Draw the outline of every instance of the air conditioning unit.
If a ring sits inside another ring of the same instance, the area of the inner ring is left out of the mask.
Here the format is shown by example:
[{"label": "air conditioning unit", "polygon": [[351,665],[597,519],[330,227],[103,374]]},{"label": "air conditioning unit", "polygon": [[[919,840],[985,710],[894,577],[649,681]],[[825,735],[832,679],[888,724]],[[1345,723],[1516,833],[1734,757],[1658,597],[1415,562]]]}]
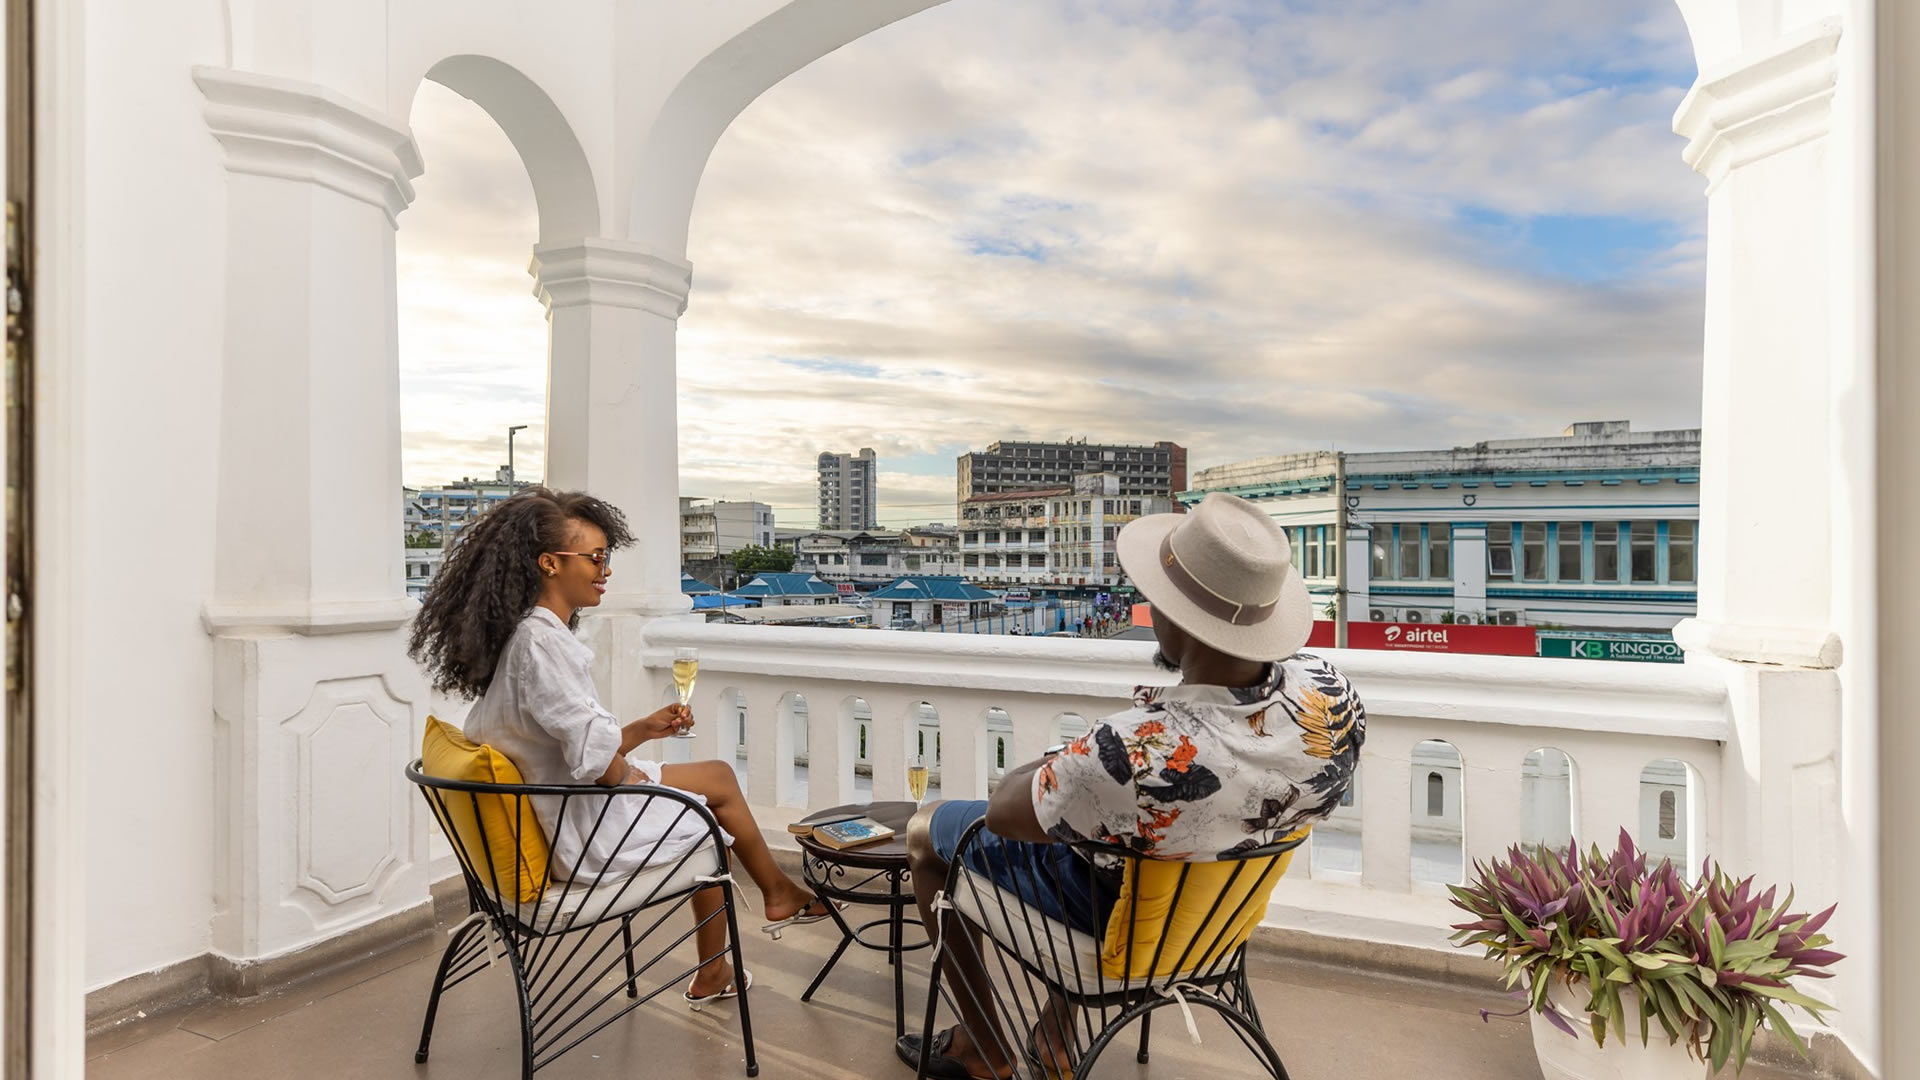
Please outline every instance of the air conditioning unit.
[{"label": "air conditioning unit", "polygon": [[1372,608],[1369,612],[1369,622],[1386,623],[1396,621],[1395,612],[1389,609]]},{"label": "air conditioning unit", "polygon": [[1524,611],[1512,609],[1507,609],[1497,612],[1497,621],[1499,626],[1522,626],[1527,625]]},{"label": "air conditioning unit", "polygon": [[1454,625],[1474,625],[1482,621],[1482,616],[1469,612],[1456,612],[1453,619]]},{"label": "air conditioning unit", "polygon": [[1416,624],[1423,623],[1428,621],[1428,613],[1420,609],[1409,608],[1403,612],[1402,621],[1409,624]]}]

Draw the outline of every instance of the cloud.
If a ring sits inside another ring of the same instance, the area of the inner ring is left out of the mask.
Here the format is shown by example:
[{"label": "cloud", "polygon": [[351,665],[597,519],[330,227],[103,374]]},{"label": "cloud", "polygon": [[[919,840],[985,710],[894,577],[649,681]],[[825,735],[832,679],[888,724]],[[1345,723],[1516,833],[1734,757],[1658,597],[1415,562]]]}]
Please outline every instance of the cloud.
[{"label": "cloud", "polygon": [[[1073,436],[1188,445],[1194,467],[1310,447],[1414,448],[1558,431],[1574,419],[1631,418],[1642,427],[1698,424],[1704,203],[1667,124],[1690,74],[1684,30],[1670,0],[1287,0],[968,0],[934,9],[846,47],[787,80],[749,108],[715,148],[695,209],[689,246],[696,286],[679,334],[682,491],[774,502],[784,523],[810,524],[817,453],[872,445],[882,457],[881,501],[887,521],[952,520],[952,454],[1002,438]],[[402,279],[417,273],[402,320],[409,476],[485,448],[483,430],[542,412],[544,328],[524,274],[533,203],[506,140],[425,90],[413,118],[431,167],[402,231]],[[428,185],[449,159],[474,175],[442,190]],[[437,200],[443,226],[415,231]]]}]

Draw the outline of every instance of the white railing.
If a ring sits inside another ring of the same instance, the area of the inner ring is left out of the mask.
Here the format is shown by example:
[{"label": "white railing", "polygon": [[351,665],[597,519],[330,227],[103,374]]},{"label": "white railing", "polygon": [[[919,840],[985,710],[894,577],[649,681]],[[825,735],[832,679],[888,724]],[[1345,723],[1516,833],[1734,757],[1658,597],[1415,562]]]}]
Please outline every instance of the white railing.
[{"label": "white railing", "polygon": [[[1345,651],[1328,653],[1357,686],[1368,712],[1368,730],[1356,792],[1359,871],[1316,869],[1311,854],[1296,859],[1274,905],[1313,925],[1316,913],[1365,914],[1430,923],[1445,892],[1414,874],[1415,795],[1411,780],[1417,746],[1443,741],[1459,754],[1457,821],[1466,861],[1488,858],[1523,840],[1523,764],[1535,749],[1558,749],[1571,760],[1570,832],[1577,843],[1610,845],[1620,827],[1643,834],[1643,773],[1655,762],[1669,775],[1683,765],[1686,785],[1678,840],[1694,865],[1721,835],[1722,757],[1729,726],[1725,686],[1712,671],[1688,665],[1637,665],[1514,658]],[[1151,666],[1152,643],[750,627],[663,621],[648,626],[642,658],[665,694],[664,670],[677,646],[698,647],[702,667],[694,709],[704,719],[687,749],[695,757],[716,757],[740,743],[735,717],[744,715],[749,799],[772,820],[853,801],[860,722],[871,716],[867,745],[875,800],[905,799],[907,764],[922,725],[938,723],[942,796],[984,798],[995,773],[995,745],[1011,727],[1010,765],[1031,760],[1058,740],[1063,717],[1095,719],[1121,708],[1135,683],[1168,680]],[[793,765],[801,725],[806,733],[805,797]]]}]

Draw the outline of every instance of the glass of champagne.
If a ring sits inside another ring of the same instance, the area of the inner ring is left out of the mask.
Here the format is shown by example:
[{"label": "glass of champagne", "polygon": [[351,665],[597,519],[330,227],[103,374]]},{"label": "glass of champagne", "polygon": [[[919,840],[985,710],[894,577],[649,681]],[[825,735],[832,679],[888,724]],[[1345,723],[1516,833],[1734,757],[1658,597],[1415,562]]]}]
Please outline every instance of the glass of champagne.
[{"label": "glass of champagne", "polygon": [[918,808],[923,801],[928,787],[928,770],[923,757],[915,757],[909,766],[907,776],[908,792]]},{"label": "glass of champagne", "polygon": [[[689,706],[696,682],[698,670],[698,651],[692,648],[681,648],[676,650],[672,668],[673,677],[680,701],[683,706]],[[692,738],[691,723],[673,734],[677,738]]]}]

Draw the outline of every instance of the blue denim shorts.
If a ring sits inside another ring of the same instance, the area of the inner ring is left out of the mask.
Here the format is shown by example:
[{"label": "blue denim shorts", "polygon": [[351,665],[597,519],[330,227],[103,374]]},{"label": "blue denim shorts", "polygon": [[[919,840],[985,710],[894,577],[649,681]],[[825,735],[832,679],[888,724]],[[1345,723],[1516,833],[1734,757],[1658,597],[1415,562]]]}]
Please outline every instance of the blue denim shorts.
[{"label": "blue denim shorts", "polygon": [[[1038,844],[1004,839],[983,828],[968,849],[965,866],[1011,892],[1049,918],[1099,938],[1119,897],[1119,876],[1097,870],[1088,859],[1069,845],[1058,843]],[[984,801],[946,801],[935,807],[929,823],[930,838],[939,857],[951,864],[963,834],[975,822],[985,817],[988,804]]]}]

